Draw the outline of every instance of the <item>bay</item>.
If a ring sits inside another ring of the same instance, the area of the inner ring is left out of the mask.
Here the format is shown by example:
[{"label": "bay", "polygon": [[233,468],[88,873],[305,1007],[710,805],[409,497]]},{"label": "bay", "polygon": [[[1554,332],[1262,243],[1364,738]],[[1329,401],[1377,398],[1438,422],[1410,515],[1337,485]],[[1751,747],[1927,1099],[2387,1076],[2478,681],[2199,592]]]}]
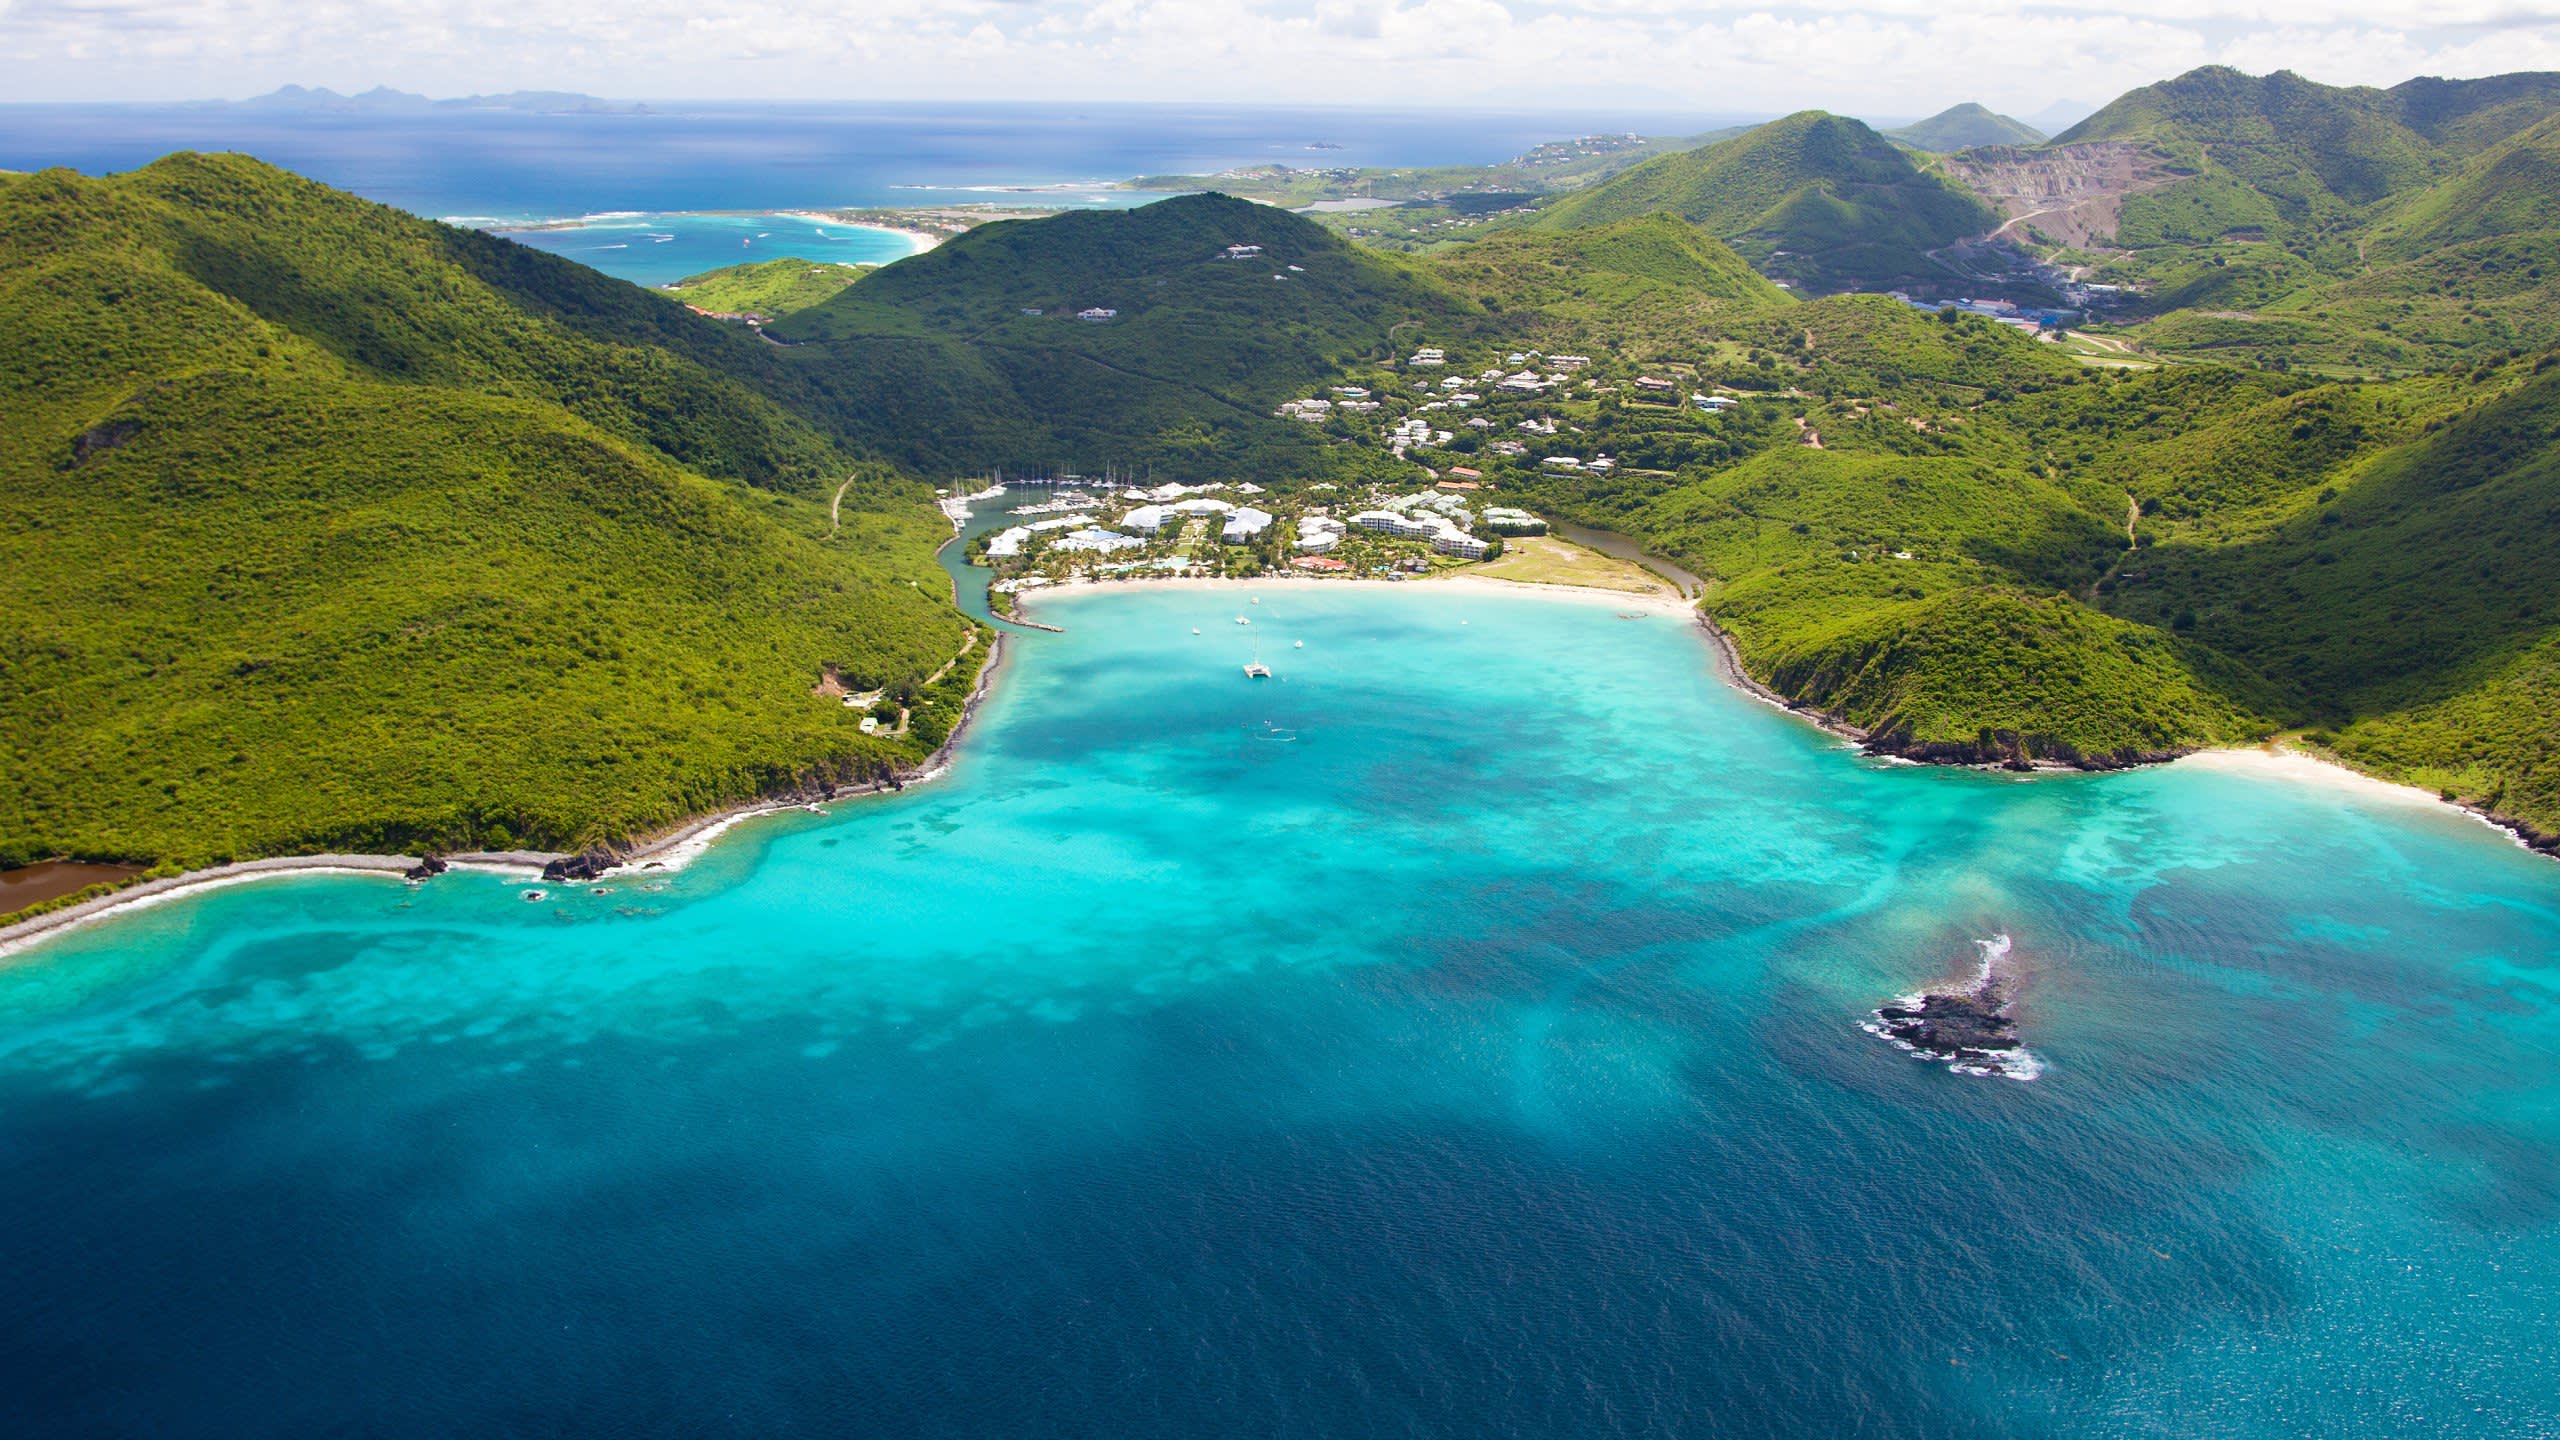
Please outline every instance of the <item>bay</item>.
[{"label": "bay", "polygon": [[[1139,590],[1042,602],[1067,634],[1023,636],[950,777],[902,796],[742,825],[692,865],[524,899],[523,882],[458,872],[419,889],[348,877],[247,884],[141,910],[50,940],[0,967],[1,1426],[14,1433],[776,1432],[1014,1434],[2539,1435],[2559,1416],[2560,871],[2442,806],[2220,765],[2029,777],[1877,764],[1726,687],[1684,621],[1455,586],[1395,589]],[[1858,1027],[1877,1002],[1972,967],[1979,940],[2011,936],[2036,1081],[1961,1076],[1897,1053]],[[1280,674],[1243,680],[1249,635]]]}]

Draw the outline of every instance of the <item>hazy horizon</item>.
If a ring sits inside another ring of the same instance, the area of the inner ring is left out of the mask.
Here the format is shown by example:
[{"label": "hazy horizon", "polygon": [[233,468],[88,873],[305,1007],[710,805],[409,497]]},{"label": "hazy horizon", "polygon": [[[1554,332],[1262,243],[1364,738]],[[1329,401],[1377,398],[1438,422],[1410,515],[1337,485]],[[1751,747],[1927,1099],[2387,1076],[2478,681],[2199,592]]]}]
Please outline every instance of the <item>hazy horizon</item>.
[{"label": "hazy horizon", "polygon": [[500,10],[472,0],[412,0],[306,15],[266,0],[209,6],[182,0],[15,0],[0,10],[0,84],[20,103],[168,103],[249,98],[291,83],[355,93],[378,85],[439,97],[546,89],[641,100],[1150,102],[1570,111],[1593,108],[1782,114],[1806,108],[1908,120],[1970,100],[2028,120],[2060,107],[2090,110],[2127,90],[2212,63],[2260,73],[2287,68],[2322,83],[2389,85],[2421,74],[2456,78],[2560,67],[2560,15],[2497,0],[2456,0],[2426,9],[2371,0],[2325,5],[2194,0],[2086,11],[2012,0],[1957,14],[1911,0],[1819,0],[1787,8],[1679,0],[1604,0],[1574,7],[1506,0],[1390,0],[1376,8],[1329,0],[1209,5],[1193,0],[884,0],[855,19],[810,4],[639,0],[607,10],[574,3],[532,11]]}]

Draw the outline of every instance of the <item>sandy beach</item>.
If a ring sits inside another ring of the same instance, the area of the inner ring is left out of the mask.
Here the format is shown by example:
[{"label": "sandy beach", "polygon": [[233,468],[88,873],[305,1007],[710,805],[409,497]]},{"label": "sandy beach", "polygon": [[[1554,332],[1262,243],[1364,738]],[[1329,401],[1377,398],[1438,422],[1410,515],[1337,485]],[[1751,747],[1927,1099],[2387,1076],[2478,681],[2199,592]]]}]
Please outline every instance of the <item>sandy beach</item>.
[{"label": "sandy beach", "polygon": [[825,212],[813,211],[780,211],[773,213],[823,226],[830,226],[839,229],[860,229],[895,235],[906,241],[910,247],[909,256],[921,254],[938,247],[944,238],[927,231],[867,221],[846,220]]},{"label": "sandy beach", "polygon": [[1239,579],[1200,577],[1118,580],[1078,580],[1016,592],[1016,602],[1024,606],[1085,595],[1130,591],[1215,590],[1274,593],[1349,590],[1455,594],[1498,593],[1609,607],[1652,614],[1685,615],[1692,613],[1692,605],[1665,586],[1653,592],[1623,591],[1584,586],[1513,581],[1463,572],[1407,581],[1364,578],[1336,578],[1290,575]]}]

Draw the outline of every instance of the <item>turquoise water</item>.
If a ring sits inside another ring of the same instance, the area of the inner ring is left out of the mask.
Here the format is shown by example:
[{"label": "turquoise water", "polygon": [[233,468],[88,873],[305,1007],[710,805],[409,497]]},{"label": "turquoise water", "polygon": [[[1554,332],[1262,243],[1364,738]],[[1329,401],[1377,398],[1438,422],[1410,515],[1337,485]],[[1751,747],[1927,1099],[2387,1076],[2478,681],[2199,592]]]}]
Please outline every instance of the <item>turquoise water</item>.
[{"label": "turquoise water", "polygon": [[[1421,586],[1415,591],[1122,592],[1047,605],[1071,634],[1024,639],[953,775],[903,796],[742,826],[694,865],[528,903],[497,877],[456,873],[418,890],[352,876],[237,886],[73,933],[0,969],[0,1428],[13,1433],[830,1433],[1014,1435],[2546,1435],[2560,1433],[2560,869],[2443,810],[2193,768],[2035,779],[1878,765],[1727,689],[1678,620]],[[1972,965],[1976,939],[2012,935],[2038,1081],[1967,1078],[1898,1054],[1857,1027],[1876,1002]],[[1279,678],[1241,679],[1250,634]]]},{"label": "turquoise water", "polygon": [[801,215],[777,213],[704,214],[624,213],[593,215],[578,223],[542,229],[497,231],[511,240],[568,257],[606,273],[644,285],[659,286],[719,268],[780,258],[797,258],[832,264],[887,264],[907,257],[916,247],[907,237],[884,229],[847,225]]}]

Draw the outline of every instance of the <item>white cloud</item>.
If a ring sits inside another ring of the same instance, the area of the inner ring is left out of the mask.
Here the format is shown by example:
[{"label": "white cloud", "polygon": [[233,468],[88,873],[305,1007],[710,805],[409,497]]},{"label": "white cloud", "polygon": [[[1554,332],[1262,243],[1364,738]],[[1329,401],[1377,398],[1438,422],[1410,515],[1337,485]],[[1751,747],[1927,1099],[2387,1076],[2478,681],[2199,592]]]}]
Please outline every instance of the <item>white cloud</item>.
[{"label": "white cloud", "polygon": [[767,0],[0,0],[0,95],[34,100],[238,95],[289,81],[358,89],[378,82],[443,94],[524,87],[573,88],[614,96],[1007,97],[1445,104],[1504,109],[1595,107],[1726,112],[1821,107],[1868,115],[1918,114],[1966,98],[2027,112],[2066,97],[2091,103],[2202,63],[2293,69],[2330,83],[2389,84],[2416,74],[2473,75],[2560,65],[2560,0],[2441,0],[2424,8],[2383,0],[2156,0],[2106,10],[2062,0],[1996,0],[1971,8],[1928,0],[1584,0],[1095,0],[868,0],[859,7]]}]

